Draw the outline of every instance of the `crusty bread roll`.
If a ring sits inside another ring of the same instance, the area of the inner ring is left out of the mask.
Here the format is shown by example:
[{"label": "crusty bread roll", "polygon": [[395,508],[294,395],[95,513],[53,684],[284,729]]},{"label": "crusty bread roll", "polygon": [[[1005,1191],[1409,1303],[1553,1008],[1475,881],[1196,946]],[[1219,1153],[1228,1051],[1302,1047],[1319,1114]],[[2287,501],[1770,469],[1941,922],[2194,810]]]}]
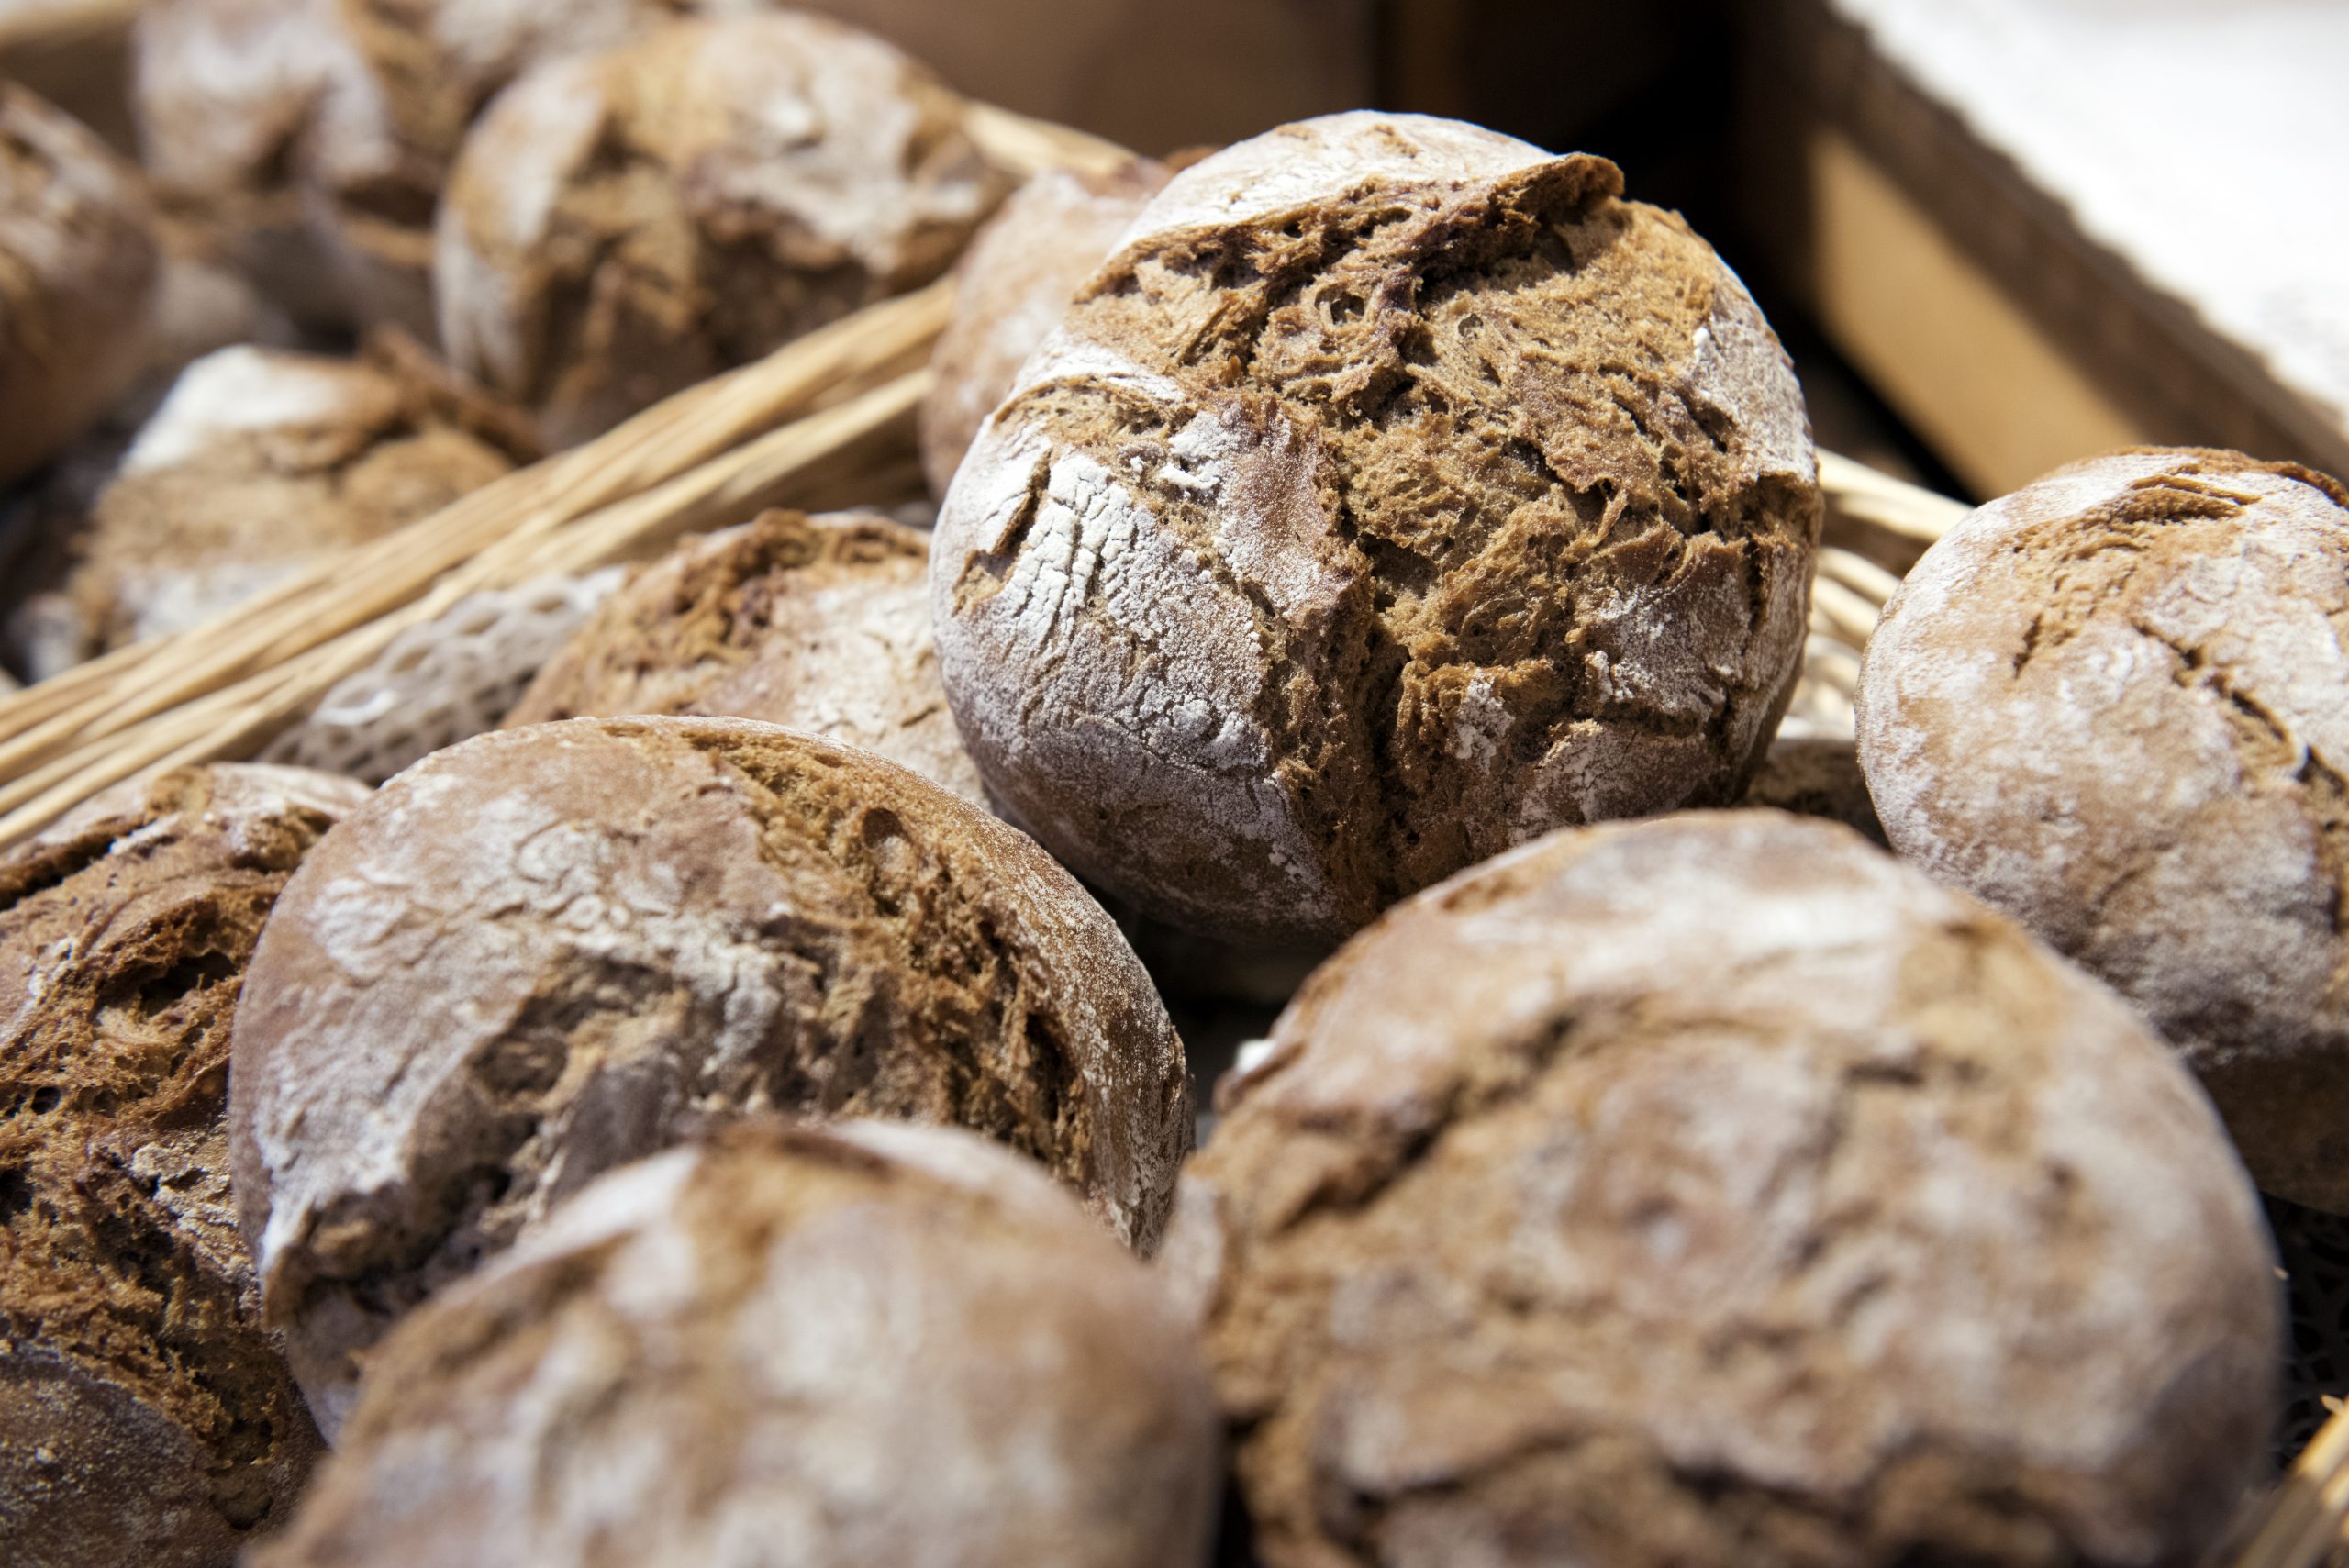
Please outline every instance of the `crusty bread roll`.
[{"label": "crusty bread roll", "polygon": [[403,1311],[509,1242],[521,1227],[599,1171],[674,1143],[707,1123],[773,1107],[967,1125],[1039,1160],[1130,1244],[1154,1244],[1193,1129],[1183,1049],[1145,975],[1108,916],[1029,839],[910,773],[866,754],[779,728],[735,720],[646,717],[572,721],[482,736],[427,757],[330,837],[289,887],[256,955],[237,1018],[233,1117],[238,1199],[269,1308],[320,1426],[332,1437],[368,1349]]},{"label": "crusty bread roll", "polygon": [[736,717],[785,726],[862,749],[909,769],[975,806],[987,804],[976,771],[962,746],[939,678],[925,585],[928,535],[870,513],[819,516],[773,510],[746,525],[685,541],[613,595],[540,671],[504,723],[510,728],[584,716],[657,714]]},{"label": "crusty bread roll", "polygon": [[1165,183],[1172,172],[1155,161],[1136,159],[1111,173],[1093,174],[1072,171],[1047,171],[1030,179],[1011,195],[979,231],[956,264],[954,310],[931,355],[932,384],[918,410],[922,468],[932,494],[942,497],[985,418],[1014,386],[1020,365],[1057,326],[1081,284],[1102,264],[1147,201]]},{"label": "crusty bread roll", "polygon": [[36,679],[136,639],[180,631],[212,618],[329,552],[374,539],[426,516],[506,473],[536,450],[527,421],[470,390],[413,351],[386,340],[364,360],[350,361],[245,346],[220,350],[189,366],[139,435],[84,518],[39,540],[8,597],[23,595],[0,621],[0,647]]},{"label": "crusty bread roll", "polygon": [[125,395],[146,364],[159,261],[151,210],[137,173],[87,128],[24,88],[0,81],[0,485],[14,482],[49,460]]},{"label": "crusty bread roll", "polygon": [[1860,755],[1892,846],[1927,869],[2006,910],[2122,992],[2184,1052],[2221,1109],[2251,1170],[2266,1190],[2310,1206],[2349,1213],[2349,941],[2342,924],[2349,857],[2349,490],[2326,476],[2230,452],[2146,449],[2076,463],[1973,513],[1928,551],[1890,602],[1866,655],[1860,693]]},{"label": "crusty bread roll", "polygon": [[495,101],[466,140],[440,213],[434,281],[443,339],[454,362],[505,395],[540,409],[558,443],[584,439],[677,389],[758,356],[839,316],[940,276],[1009,185],[964,132],[965,104],[924,68],[876,39],[816,17],[787,14],[672,23],[619,48],[549,63],[527,72]]},{"label": "crusty bread roll", "polygon": [[133,104],[144,160],[173,210],[216,224],[236,238],[240,259],[269,297],[311,327],[395,324],[429,341],[436,325],[429,293],[432,214],[468,127],[495,92],[533,62],[618,44],[642,28],[681,14],[764,9],[769,0],[562,0],[562,4],[518,5],[509,0],[148,0],[134,32]]},{"label": "crusty bread roll", "polygon": [[2114,996],[1992,914],[1830,824],[1746,809],[1557,833],[1426,892],[1342,949],[1282,1018],[1264,1060],[1224,1083],[1216,1134],[1188,1171],[1162,1261],[1205,1309],[1206,1341],[1264,1568],[1373,1560],[1394,1568],[1601,1562],[1612,1565],[2180,1564],[2198,1561],[2263,1465],[2283,1350],[2273,1252],[2252,1186],[2192,1079]]},{"label": "crusty bread roll", "polygon": [[1820,505],[1803,403],[1784,353],[1737,279],[1676,217],[1617,198],[1618,172],[1450,121],[1361,112],[1282,128],[1184,170],[1152,201],[981,434],[942,506],[930,571],[941,665],[961,731],[993,793],[1069,865],[1159,918],[1228,939],[1302,940],[1344,934],[1399,896],[1556,824],[1738,799],[1798,673]]},{"label": "crusty bread roll", "polygon": [[103,795],[0,860],[0,1515],[6,1561],[53,1568],[220,1568],[245,1540],[281,1525],[320,1445],[272,1337],[262,1329],[258,1292],[229,1198],[225,1113],[229,1019],[242,972],[271,905],[301,856],[369,791],[353,782],[296,769],[224,764],[177,771]]},{"label": "crusty bread roll", "polygon": [[951,1563],[974,1568],[1199,1568],[1211,1536],[1220,1469],[1215,1407],[1186,1326],[1150,1273],[1112,1244],[1033,1166],[961,1131],[866,1122],[821,1130],[740,1129],[712,1146],[673,1151],[599,1178],[496,1263],[420,1308],[384,1347],[353,1420],[291,1530],[255,1556],[256,1568],[381,1565],[693,1568],[787,1562],[796,1568]]}]

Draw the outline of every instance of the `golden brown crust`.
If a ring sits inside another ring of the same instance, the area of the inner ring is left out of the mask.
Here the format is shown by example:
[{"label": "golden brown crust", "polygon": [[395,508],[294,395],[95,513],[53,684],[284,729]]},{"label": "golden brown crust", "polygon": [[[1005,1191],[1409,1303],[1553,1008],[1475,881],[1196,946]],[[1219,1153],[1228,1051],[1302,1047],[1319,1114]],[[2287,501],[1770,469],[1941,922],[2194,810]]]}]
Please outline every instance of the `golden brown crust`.
[{"label": "golden brown crust", "polygon": [[1132,1245],[1154,1243],[1192,1129],[1183,1051],[1148,980],[1106,914],[1027,838],[889,762],[796,732],[733,719],[580,719],[484,736],[437,753],[393,781],[296,875],[261,943],[237,1020],[232,1134],[243,1231],[255,1246],[267,1307],[321,1425],[332,1433],[365,1350],[416,1301],[508,1244],[523,1225],[599,1171],[682,1140],[705,1124],[771,1108],[967,1125],[1039,1160]]},{"label": "golden brown crust", "polygon": [[932,596],[945,679],[965,741],[997,798],[1082,873],[1169,923],[1234,939],[1323,939],[1356,929],[1394,899],[1554,825],[1738,798],[1797,676],[1820,506],[1802,399],[1779,346],[1739,282],[1676,217],[1620,199],[1614,166],[1422,117],[1352,114],[1281,128],[1177,174],[1035,357],[957,473],[933,546]]},{"label": "golden brown crust", "polygon": [[139,174],[89,129],[21,86],[0,81],[0,485],[15,482],[50,458],[127,393],[145,364],[160,262],[152,212]]},{"label": "golden brown crust", "polygon": [[1013,388],[1020,366],[1057,325],[1082,284],[1105,261],[1135,217],[1173,172],[1164,163],[1138,158],[1108,174],[1046,170],[1016,191],[978,232],[955,265],[955,308],[931,355],[933,382],[918,413],[922,467],[932,495],[942,497],[985,418]]},{"label": "golden brown crust", "polygon": [[505,395],[540,410],[559,445],[587,439],[679,388],[759,356],[850,311],[939,277],[1009,185],[964,131],[964,103],[926,69],[873,37],[811,16],[788,13],[668,23],[618,49],[551,61],[525,73],[482,116],[452,172],[439,218],[433,284],[442,338],[454,362]]},{"label": "golden brown crust", "polygon": [[318,1448],[316,1432],[261,1317],[259,1295],[228,1200],[225,1111],[230,1015],[244,966],[273,902],[295,864],[336,817],[365,800],[363,785],[300,770],[227,765],[183,770],[103,797],[0,862],[0,1502],[13,1562],[216,1568],[258,1530],[281,1525]]},{"label": "golden brown crust", "polygon": [[1620,1565],[2188,1564],[2225,1523],[2265,1452],[2283,1347],[2271,1249],[2253,1190],[2191,1079],[2116,999],[1996,916],[1830,825],[1742,809],[1555,834],[1400,906],[1322,969],[1275,1028],[1269,1059],[1222,1087],[1216,1136],[1191,1166],[1162,1261],[1198,1303],[1261,1558],[1270,1568],[1600,1562]]},{"label": "golden brown crust", "polygon": [[507,728],[582,716],[651,714],[734,717],[785,726],[867,751],[916,772],[973,805],[986,806],[983,786],[959,740],[940,679],[925,588],[928,535],[870,513],[820,516],[774,510],[740,528],[687,541],[646,569],[602,606],[537,676],[504,723]]},{"label": "golden brown crust", "polygon": [[613,1173],[570,1201],[507,1257],[420,1308],[384,1346],[381,1370],[292,1529],[256,1557],[262,1568],[296,1564],[689,1568],[785,1556],[799,1568],[950,1562],[974,1568],[1197,1568],[1208,1544],[1219,1470],[1214,1405],[1186,1327],[1146,1272],[1108,1241],[1034,1168],[963,1132],[860,1123],[830,1130],[747,1129]]},{"label": "golden brown crust", "polygon": [[2011,914],[2132,999],[2201,1073],[2261,1184],[2299,1203],[2349,1211],[2349,943],[2341,928],[2349,862],[2349,491],[2312,471],[2210,450],[2139,449],[2071,465],[1973,513],[1926,555],[1890,602],[1865,659],[1859,702],[1861,757],[1890,840],[1903,854]]}]

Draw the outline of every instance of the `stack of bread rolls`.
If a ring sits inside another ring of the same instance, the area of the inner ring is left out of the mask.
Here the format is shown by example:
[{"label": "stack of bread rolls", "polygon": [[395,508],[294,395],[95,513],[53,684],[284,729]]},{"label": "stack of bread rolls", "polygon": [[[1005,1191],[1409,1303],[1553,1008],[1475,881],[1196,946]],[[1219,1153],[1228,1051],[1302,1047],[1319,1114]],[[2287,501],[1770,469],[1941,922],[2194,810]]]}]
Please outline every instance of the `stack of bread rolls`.
[{"label": "stack of bread rolls", "polygon": [[[1632,199],[1617,167],[1449,120],[1364,110],[1279,128],[1223,150],[1010,188],[946,83],[873,38],[769,5],[601,3],[538,15],[475,0],[162,0],[141,22],[145,175],[20,91],[0,95],[25,157],[0,171],[12,334],[0,374],[17,494],[8,656],[31,676],[189,624],[821,324],[955,269],[958,301],[919,424],[935,511],[773,512],[646,561],[535,676],[501,728],[435,751],[378,789],[312,771],[228,762],[140,781],[0,857],[0,1499],[14,1560],[62,1564],[2179,1564],[2210,1550],[2263,1473],[2284,1352],[2273,1246],[2255,1188],[2349,1209],[2341,908],[2349,864],[2349,491],[2302,468],[2201,450],[2101,456],[1975,512],[1918,564],[1866,655],[1856,743],[1777,737],[1803,654],[1823,505],[1801,386],[1738,274],[1679,217]],[[1312,973],[1218,1082],[1165,995],[1250,995],[1302,953]],[[205,329],[157,328],[170,254],[224,280]]]}]

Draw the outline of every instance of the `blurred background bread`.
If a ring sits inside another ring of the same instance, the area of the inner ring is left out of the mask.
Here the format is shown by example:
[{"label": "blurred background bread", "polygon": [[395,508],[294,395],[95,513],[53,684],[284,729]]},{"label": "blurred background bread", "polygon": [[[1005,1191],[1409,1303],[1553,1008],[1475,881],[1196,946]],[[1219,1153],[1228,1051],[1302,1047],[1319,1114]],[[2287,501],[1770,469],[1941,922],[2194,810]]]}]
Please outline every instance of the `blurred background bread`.
[{"label": "blurred background bread", "polygon": [[21,478],[52,457],[126,394],[148,362],[150,321],[160,268],[153,214],[138,172],[85,128],[20,86],[0,81],[0,485]]}]

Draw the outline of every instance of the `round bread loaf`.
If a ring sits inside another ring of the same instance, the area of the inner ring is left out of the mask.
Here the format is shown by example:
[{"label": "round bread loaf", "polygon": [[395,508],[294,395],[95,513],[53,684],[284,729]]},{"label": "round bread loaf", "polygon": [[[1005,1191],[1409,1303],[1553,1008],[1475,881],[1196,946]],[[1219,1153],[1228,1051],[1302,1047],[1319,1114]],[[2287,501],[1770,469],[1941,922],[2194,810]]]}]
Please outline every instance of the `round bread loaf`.
[{"label": "round bread loaf", "polygon": [[787,14],[667,24],[623,48],[546,64],[525,74],[490,107],[465,143],[440,210],[434,279],[443,339],[454,361],[505,395],[540,409],[559,443],[584,439],[680,388],[759,356],[829,320],[940,276],[1008,186],[964,131],[965,104],[925,69],[878,39],[818,17]]},{"label": "round bread loaf", "polygon": [[925,588],[928,535],[872,514],[808,515],[773,510],[739,528],[686,541],[609,598],[539,673],[505,722],[510,728],[576,717],[651,714],[738,717],[792,728],[881,755],[984,808],[984,789],[956,732],[939,677]]},{"label": "round bread loaf", "polygon": [[230,1015],[244,967],[271,906],[295,864],[332,821],[366,799],[363,785],[305,770],[224,764],[181,770],[102,795],[0,860],[0,1508],[6,1561],[58,1568],[217,1568],[256,1534],[280,1526],[320,1445],[262,1314],[259,1294],[229,1199],[226,1118]]},{"label": "round bread loaf", "polygon": [[155,0],[142,7],[136,32],[133,96],[143,156],[167,205],[241,235],[241,253],[268,295],[313,326],[395,323],[428,339],[436,327],[430,292],[433,212],[469,125],[495,93],[534,62],[618,44],[646,27],[685,13],[763,9],[766,0],[562,0],[562,4],[518,5],[511,0]]},{"label": "round bread loaf", "polygon": [[1820,503],[1801,394],[1776,339],[1737,279],[1676,217],[1620,199],[1617,170],[1443,120],[1358,112],[1280,128],[1184,170],[1148,206],[983,431],[942,506],[930,576],[942,671],[963,735],[992,791],[1066,863],[1154,916],[1211,935],[1295,941],[1345,933],[1398,897],[1554,825],[1739,798],[1798,673]]},{"label": "round bread loaf", "polygon": [[1186,1326],[1149,1272],[1112,1244],[1034,1167],[962,1131],[854,1122],[828,1130],[739,1129],[712,1146],[675,1150],[601,1177],[496,1263],[420,1308],[384,1346],[352,1421],[291,1529],[255,1557],[256,1568],[415,1564],[730,1568],[784,1562],[801,1568],[952,1562],[969,1568],[1198,1568],[1210,1542],[1220,1469],[1215,1406]]},{"label": "round bread loaf", "polygon": [[1743,803],[1844,823],[1880,846],[1888,844],[1882,825],[1877,820],[1853,740],[1826,737],[1782,737],[1773,742],[1755,774]]},{"label": "round bread loaf", "polygon": [[1058,325],[1078,290],[1116,246],[1146,203],[1166,182],[1172,172],[1155,161],[1136,159],[1110,174],[1047,170],[1026,182],[986,222],[956,264],[954,309],[930,359],[933,382],[919,409],[919,443],[923,470],[932,494],[942,497],[985,418],[1014,387],[1020,366]]},{"label": "round bread loaf", "polygon": [[25,595],[0,624],[8,655],[37,679],[133,640],[183,630],[209,619],[335,550],[380,537],[435,511],[508,471],[536,450],[527,423],[432,369],[420,353],[385,340],[367,360],[352,361],[246,346],[220,350],[189,366],[139,435],[84,520],[40,540],[15,588]]},{"label": "round bread loaf", "polygon": [[160,264],[151,210],[137,173],[87,128],[24,88],[0,80],[0,486],[15,482],[50,459],[126,394],[148,361],[150,322]]},{"label": "round bread loaf", "polygon": [[2349,941],[2341,926],[2349,862],[2349,489],[2310,471],[2221,451],[2148,449],[2074,464],[1971,514],[1926,554],[1891,601],[1866,656],[1861,692],[1861,759],[1892,846],[1930,871],[2004,909],[2123,993],[2185,1054],[2216,1101],[2255,1177],[2268,1191],[2315,1207],[2349,1213]]},{"label": "round bread loaf", "polygon": [[1457,1564],[2180,1564],[2198,1561],[2264,1462],[2283,1351],[2273,1253],[2251,1185],[2191,1077],[2118,1000],[1998,917],[1833,826],[1756,809],[1560,833],[1476,869],[1401,906],[1324,966],[1279,1021],[1265,1058],[1222,1085],[1217,1133],[1186,1174],[1162,1261],[1205,1309],[1207,1345],[1264,1563]]},{"label": "round bread loaf", "polygon": [[600,1171],[674,1143],[708,1122],[772,1107],[967,1125],[1039,1160],[1130,1244],[1154,1244],[1192,1129],[1185,1053],[1150,983],[1108,916],[1029,839],[901,769],[867,754],[772,726],[716,718],[579,719],[484,736],[434,754],[385,786],[295,878],[256,955],[237,1021],[234,1134],[239,1211],[295,1373],[331,1438],[365,1351],[402,1311],[509,1242],[521,1226]]}]

